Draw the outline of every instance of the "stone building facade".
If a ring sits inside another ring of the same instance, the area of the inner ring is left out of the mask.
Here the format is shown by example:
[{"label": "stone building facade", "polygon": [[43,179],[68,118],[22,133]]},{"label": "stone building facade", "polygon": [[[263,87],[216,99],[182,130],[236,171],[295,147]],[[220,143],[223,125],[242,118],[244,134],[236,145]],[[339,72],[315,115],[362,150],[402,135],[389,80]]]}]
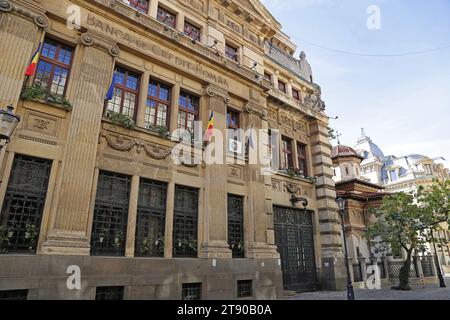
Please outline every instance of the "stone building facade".
[{"label": "stone building facade", "polygon": [[[11,140],[0,156],[0,190],[1,216],[0,295],[39,299],[91,299],[114,298],[137,299],[234,299],[238,298],[273,299],[281,296],[283,289],[297,290],[342,289],[345,283],[339,220],[336,209],[327,117],[319,86],[313,83],[312,70],[303,52],[299,60],[293,57],[296,47],[281,30],[281,26],[257,0],[123,1],[115,0],[0,0],[0,106],[13,105],[22,119]],[[266,156],[279,164],[270,174],[262,174],[262,166],[248,163],[242,154],[228,156],[226,165],[176,164],[171,160],[171,151],[179,142],[168,134],[178,128],[192,129],[193,121],[202,120],[204,131],[210,114],[214,114],[215,128],[222,131],[232,127],[261,129],[276,134],[280,147]],[[35,50],[40,50],[40,59],[35,76],[27,78],[23,75]],[[69,290],[67,279],[81,271],[81,289]],[[290,200],[300,196],[309,202],[303,209]],[[105,97],[112,82],[114,86],[109,102]]]}]

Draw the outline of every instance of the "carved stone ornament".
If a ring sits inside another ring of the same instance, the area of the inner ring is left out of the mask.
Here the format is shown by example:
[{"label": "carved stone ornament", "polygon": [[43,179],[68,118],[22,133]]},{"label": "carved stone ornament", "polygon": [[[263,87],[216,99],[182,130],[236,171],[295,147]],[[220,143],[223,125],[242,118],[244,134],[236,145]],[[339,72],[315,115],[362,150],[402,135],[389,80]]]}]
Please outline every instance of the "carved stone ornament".
[{"label": "carved stone ornament", "polygon": [[115,57],[119,56],[120,52],[120,50],[118,46],[112,42],[111,42],[93,34],[91,32],[87,32],[87,33],[82,34],[80,39],[81,43],[85,45],[86,46],[94,46],[94,45],[103,49],[107,51],[111,56]]},{"label": "carved stone ornament", "polygon": [[216,97],[223,100],[226,104],[229,104],[230,102],[230,98],[228,93],[229,92],[218,87],[211,85],[210,85],[206,87],[206,93],[211,97]]},{"label": "carved stone ornament", "polygon": [[156,160],[163,160],[167,158],[172,152],[172,150],[167,148],[165,148],[158,146],[154,145],[150,146],[144,144],[143,147],[146,154],[150,157]]},{"label": "carved stone ornament", "polygon": [[321,100],[320,93],[318,95],[314,94],[306,95],[304,99],[304,102],[305,106],[313,110],[318,111],[324,111],[326,110],[326,106],[324,101]]},{"label": "carved stone ornament", "polygon": [[27,8],[20,7],[14,4],[7,0],[0,0],[0,12],[13,12],[17,13],[17,14],[28,18],[32,20],[39,27],[44,28],[48,27],[49,23],[47,16],[44,15],[46,14],[35,12]]},{"label": "carved stone ornament", "polygon": [[256,115],[262,119],[265,120],[267,120],[268,115],[267,111],[263,109],[259,106],[251,103],[248,103],[245,107],[245,109],[247,113]]},{"label": "carved stone ornament", "polygon": [[102,136],[106,138],[107,143],[111,148],[116,150],[125,152],[126,151],[130,151],[134,146],[136,144],[134,140],[128,139],[123,139],[122,137],[118,136],[114,137],[110,135],[104,135]]},{"label": "carved stone ornament", "polygon": [[288,183],[285,184],[285,185],[288,192],[292,194],[297,194],[300,190],[300,188],[296,185]]}]

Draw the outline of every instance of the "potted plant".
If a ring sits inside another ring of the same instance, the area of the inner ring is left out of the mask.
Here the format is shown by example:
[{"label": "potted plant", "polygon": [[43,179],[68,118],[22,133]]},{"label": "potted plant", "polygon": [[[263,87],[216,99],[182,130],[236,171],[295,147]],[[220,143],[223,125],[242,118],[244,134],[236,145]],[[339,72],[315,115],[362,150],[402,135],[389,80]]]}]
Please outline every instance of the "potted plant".
[{"label": "potted plant", "polygon": [[14,231],[10,229],[6,226],[0,226],[0,254],[6,254],[10,245],[10,242],[12,238],[14,235]]},{"label": "potted plant", "polygon": [[123,233],[122,231],[116,231],[114,238],[113,247],[118,250],[122,247],[122,243]]},{"label": "potted plant", "polygon": [[36,242],[38,234],[36,226],[33,224],[26,224],[25,227],[25,239],[28,241],[29,245],[28,249],[33,252],[36,248]]},{"label": "potted plant", "polygon": [[41,100],[51,104],[54,104],[62,106],[66,108],[71,108],[72,106],[68,100],[63,96],[54,93],[45,88],[35,84],[34,85],[26,87],[22,90],[21,95],[21,100],[37,100],[37,101]]},{"label": "potted plant", "polygon": [[135,123],[133,119],[130,117],[124,114],[110,111],[107,114],[108,118],[113,122],[124,127],[128,129],[132,129],[135,127]]}]

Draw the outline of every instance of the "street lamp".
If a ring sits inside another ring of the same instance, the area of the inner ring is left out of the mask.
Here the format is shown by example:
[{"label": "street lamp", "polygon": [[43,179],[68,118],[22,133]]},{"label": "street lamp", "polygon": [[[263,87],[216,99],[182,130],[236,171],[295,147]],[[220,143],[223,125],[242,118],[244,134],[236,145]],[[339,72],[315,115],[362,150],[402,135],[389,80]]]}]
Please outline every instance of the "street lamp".
[{"label": "street lamp", "polygon": [[336,200],[336,201],[338,205],[339,211],[341,218],[341,222],[342,226],[343,236],[345,252],[345,263],[347,274],[347,299],[350,300],[355,300],[354,292],[351,278],[348,260],[348,252],[346,239],[344,221],[344,216],[345,210],[346,200],[340,197]]},{"label": "street lamp", "polygon": [[11,106],[7,106],[7,110],[0,110],[0,150],[8,144],[13,133],[21,119],[20,116],[13,113],[14,108]]}]

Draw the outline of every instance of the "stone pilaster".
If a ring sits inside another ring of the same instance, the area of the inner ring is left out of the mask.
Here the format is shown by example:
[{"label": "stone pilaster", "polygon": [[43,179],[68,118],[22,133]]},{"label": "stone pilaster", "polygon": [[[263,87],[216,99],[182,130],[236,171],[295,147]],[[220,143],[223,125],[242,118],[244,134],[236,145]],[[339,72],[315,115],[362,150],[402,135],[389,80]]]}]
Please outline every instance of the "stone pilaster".
[{"label": "stone pilaster", "polygon": [[[280,258],[275,245],[274,236],[272,198],[271,194],[272,190],[272,185],[270,181],[266,187],[266,181],[268,177],[264,176],[262,171],[263,167],[259,160],[258,164],[251,164],[247,165],[248,200],[249,215],[251,228],[247,233],[251,233],[251,243],[248,244],[247,257],[257,259],[263,259]],[[247,114],[248,112],[249,128],[253,127],[254,130],[259,131],[259,129],[268,129],[267,113],[263,106],[251,102],[244,107]],[[259,136],[253,136],[255,147],[259,151]],[[247,221],[246,230],[250,224]]]},{"label": "stone pilaster", "polygon": [[0,68],[0,108],[12,104],[15,108],[19,100],[22,87],[25,80],[25,71],[34,52],[37,48],[43,28],[48,27],[48,20],[44,13],[37,8],[23,4],[19,5],[10,1],[4,0],[0,0]]},{"label": "stone pilaster", "polygon": [[346,279],[345,260],[344,262],[342,231],[339,214],[337,210],[335,185],[332,179],[333,175],[332,171],[331,150],[331,145],[328,138],[327,124],[318,120],[314,120],[310,125],[311,139],[313,158],[313,166],[314,174],[317,178],[316,191],[316,197],[318,205],[320,238],[321,245],[322,275],[321,274],[323,288],[330,290],[339,290],[345,288]]},{"label": "stone pilaster", "polygon": [[[200,256],[203,258],[231,258],[232,254],[228,244],[227,225],[227,183],[228,172],[226,164],[215,164],[207,165],[205,169],[204,215],[206,217],[204,225],[205,230],[203,242],[200,249]],[[227,106],[230,99],[226,90],[210,85],[205,90],[208,97],[208,112],[214,111],[215,129],[221,131],[225,137],[227,126],[226,120]],[[224,140],[223,149],[223,154],[226,155],[226,144]]]},{"label": "stone pilaster", "polygon": [[47,238],[43,246],[43,252],[50,254],[75,254],[88,255],[90,250],[88,229],[90,205],[89,200],[93,183],[96,155],[103,111],[104,97],[111,80],[111,74],[114,63],[114,59],[119,53],[119,49],[115,44],[97,36],[91,33],[86,33],[81,36],[80,68],[74,71],[72,83],[77,84],[72,98],[73,108],[68,133],[61,176],[58,187],[59,191],[57,200],[53,205],[51,221]]}]

